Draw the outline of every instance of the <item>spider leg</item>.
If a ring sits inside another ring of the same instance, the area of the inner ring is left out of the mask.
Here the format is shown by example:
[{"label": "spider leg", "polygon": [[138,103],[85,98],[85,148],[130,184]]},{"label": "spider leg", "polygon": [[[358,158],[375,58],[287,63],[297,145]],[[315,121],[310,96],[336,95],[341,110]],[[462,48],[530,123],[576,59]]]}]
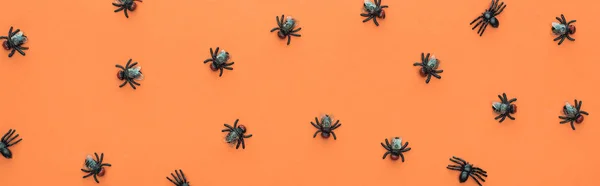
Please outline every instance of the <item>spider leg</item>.
[{"label": "spider leg", "polygon": [[427,63],[429,61],[430,53],[427,53],[427,54],[424,59],[424,63]]},{"label": "spider leg", "polygon": [[[278,28],[281,28],[282,26],[281,22],[278,15],[277,17],[276,15],[276,21],[278,25]],[[270,31],[272,32],[275,30]]]},{"label": "spider leg", "polygon": [[122,5],[123,4],[118,4],[113,2],[112,5],[117,7],[121,7]]},{"label": "spider leg", "polygon": [[442,73],[443,73],[443,70],[435,70],[434,72],[437,74]]},{"label": "spider leg", "polygon": [[133,85],[132,81],[126,81],[129,82],[130,86],[135,90],[136,88],[134,84]]},{"label": "spider leg", "polygon": [[287,45],[290,45],[291,40],[291,36],[289,34],[288,37]]},{"label": "spider leg", "polygon": [[245,142],[243,138],[239,138],[241,139],[239,140],[242,145],[242,148],[245,149]]},{"label": "spider leg", "polygon": [[459,168],[462,166],[454,165],[448,165],[447,167]]},{"label": "spider leg", "polygon": [[517,98],[512,98],[512,99],[507,102],[510,103],[517,101]]},{"label": "spider leg", "polygon": [[441,76],[434,72],[431,72],[430,74],[438,79],[441,79]]},{"label": "spider leg", "polygon": [[236,150],[237,148],[238,150],[241,144],[241,140],[237,140]]},{"label": "spider leg", "polygon": [[123,10],[126,17],[127,18],[129,18],[127,11],[129,9],[125,8]]},{"label": "spider leg", "polygon": [[415,66],[423,66],[420,62],[416,62],[412,65]]},{"label": "spider leg", "polygon": [[18,47],[14,48],[14,49],[19,52],[22,56],[25,56],[26,55],[25,52],[24,52]]},{"label": "spider leg", "polygon": [[390,147],[391,146],[387,138],[386,137],[385,142],[387,147]]},{"label": "spider leg", "polygon": [[556,37],[553,41],[556,41],[562,38],[563,36],[564,38],[564,35],[560,35]]},{"label": "spider leg", "polygon": [[501,123],[506,119],[506,115],[504,113],[499,121],[499,123]]},{"label": "spider leg", "polygon": [[138,63],[139,62],[135,62],[133,63],[128,67],[131,68],[137,65]]},{"label": "spider leg", "polygon": [[121,88],[127,84],[128,82],[129,81],[125,81],[120,85],[118,86]]},{"label": "spider leg", "polygon": [[366,22],[372,19],[373,19],[373,17],[375,16],[371,15],[370,16],[363,20],[362,22]]},{"label": "spider leg", "polygon": [[20,47],[21,50],[28,50],[30,48],[28,47]]},{"label": "spider leg", "polygon": [[94,154],[96,158],[96,160],[94,161],[99,162],[100,160],[100,159],[97,153],[95,151]]},{"label": "spider leg", "polygon": [[111,167],[112,165],[108,163],[104,163],[100,165],[102,166],[106,166]]},{"label": "spider leg", "polygon": [[223,68],[219,68],[220,72],[219,77],[221,77],[223,73]]},{"label": "spider leg", "polygon": [[282,14],[279,23],[280,21],[280,27],[283,27],[285,19],[284,16],[285,18],[284,14]]},{"label": "spider leg", "polygon": [[482,36],[484,32],[488,25],[487,21],[486,24],[485,22],[481,28],[483,28],[483,29],[480,34],[480,36]]},{"label": "spider leg", "polygon": [[558,44],[558,45],[562,44],[562,43],[565,39],[565,35],[562,35],[562,36]]},{"label": "spider leg", "polygon": [[382,147],[389,151],[391,151],[391,149],[387,146],[382,143],[380,143]]},{"label": "spider leg", "polygon": [[483,19],[481,20],[473,27],[472,26],[472,30],[473,30],[479,26],[483,21]]},{"label": "spider leg", "polygon": [[[85,178],[86,178],[93,175],[93,173],[92,172],[88,172],[90,173],[82,177]],[[85,169],[81,169],[82,171]]]},{"label": "spider leg", "polygon": [[132,67],[130,65],[132,61],[132,59],[129,59],[128,62],[127,62],[125,67],[128,68]]},{"label": "spider leg", "polygon": [[577,102],[579,101],[576,99],[574,99],[575,108],[578,110],[580,109],[581,105],[581,101]]},{"label": "spider leg", "polygon": [[407,148],[406,148],[400,151],[403,152],[407,152],[411,150],[411,148],[409,147]]},{"label": "spider leg", "polygon": [[233,70],[233,68],[231,67],[222,67],[225,69],[229,70]]},{"label": "spider leg", "polygon": [[364,13],[359,14],[363,17],[368,17],[371,15],[366,13]]},{"label": "spider leg", "polygon": [[427,77],[425,83],[426,81],[426,85],[427,84],[430,82],[432,74],[428,73],[430,74],[427,74]]},{"label": "spider leg", "polygon": [[310,124],[311,122],[311,126],[312,124],[315,128],[320,129],[320,127],[316,125],[316,124],[311,121]]},{"label": "spider leg", "polygon": [[[484,177],[487,177],[487,173],[486,172],[482,172],[483,170],[478,169],[474,169],[474,172],[473,173],[477,175],[480,175]],[[484,180],[483,177],[482,180]]]},{"label": "spider leg", "polygon": [[119,7],[118,9],[114,10],[114,12],[118,12],[125,9],[124,8],[123,6]]},{"label": "spider leg", "polygon": [[572,130],[575,130],[574,121],[571,121],[570,123]]},{"label": "spider leg", "polygon": [[12,37],[12,32],[13,34],[12,30],[13,32],[13,27],[11,26],[8,33],[8,37]]},{"label": "spider leg", "polygon": [[16,50],[13,48],[9,54],[8,57],[12,57],[14,54]]},{"label": "spider leg", "polygon": [[340,127],[342,125],[340,124],[336,124],[338,125],[333,125],[332,129],[330,130],[334,130]]},{"label": "spider leg", "polygon": [[509,119],[514,120],[516,119],[508,113],[506,115]]},{"label": "spider leg", "polygon": [[181,180],[183,180],[180,174],[179,175],[179,171],[178,173],[176,169],[175,172],[177,176],[177,180],[180,180],[178,182],[182,183],[183,181]]},{"label": "spider leg", "polygon": [[505,6],[503,1],[498,7],[500,8],[496,9],[494,16],[498,15],[503,12],[503,11],[506,6],[506,4]]},{"label": "spider leg", "polygon": [[586,115],[589,115],[589,113],[585,111],[581,111],[580,109],[579,113]]},{"label": "spider leg", "polygon": [[323,132],[321,131],[323,130],[319,129],[314,133],[313,138],[317,138],[316,137],[319,132]]},{"label": "spider leg", "polygon": [[99,182],[97,178],[97,174],[93,174],[94,179],[98,184]]},{"label": "spider leg", "polygon": [[100,158],[98,162],[100,164],[102,164],[104,155],[105,154],[101,153]]},{"label": "spider leg", "polygon": [[8,39],[8,37],[6,36],[0,36],[0,39]]},{"label": "spider leg", "polygon": [[488,9],[489,10],[491,11],[492,10],[496,7],[497,3],[497,0],[492,0],[492,3]]},{"label": "spider leg", "polygon": [[187,183],[187,180],[184,174],[181,169],[179,170],[181,174],[183,181],[182,179],[183,183]]},{"label": "spider leg", "polygon": [[402,162],[406,161],[405,160],[404,155],[401,153],[399,153],[399,155],[401,158]]},{"label": "spider leg", "polygon": [[461,171],[461,168],[459,167],[451,167],[450,165],[446,167],[448,168],[446,169]]},{"label": "spider leg", "polygon": [[132,79],[131,81],[130,79],[130,82],[138,86],[142,85],[141,84],[136,82],[136,81]]},{"label": "spider leg", "polygon": [[91,171],[83,169],[80,170],[86,173],[90,173]]},{"label": "spider leg", "polygon": [[5,141],[12,136],[15,130],[11,129],[8,129],[10,130],[6,133],[4,135],[1,140],[3,142]]},{"label": "spider leg", "polygon": [[180,184],[172,180],[168,177],[166,177],[169,181],[173,183],[177,186]]},{"label": "spider leg", "polygon": [[384,5],[379,7],[381,8],[381,9],[390,7],[388,5]]},{"label": "spider leg", "polygon": [[570,119],[569,118],[565,118],[564,120],[560,122],[560,124],[564,124],[570,122]]},{"label": "spider leg", "polygon": [[374,0],[375,4],[379,7],[381,3],[381,0]]},{"label": "spider leg", "polygon": [[280,29],[281,28],[276,27],[272,29],[271,28],[270,32],[273,32]]},{"label": "spider leg", "polygon": [[567,22],[563,14],[561,14],[562,23],[567,23]]},{"label": "spider leg", "polygon": [[569,119],[567,117],[563,116],[558,116],[559,119]]},{"label": "spider leg", "polygon": [[476,180],[475,181],[479,186],[483,186],[482,185],[479,181],[480,180],[476,179],[475,175],[474,177],[473,174],[469,174],[470,177],[474,179],[472,180]]},{"label": "spider leg", "polygon": [[206,63],[211,62],[214,60],[211,58],[207,59],[202,63]]},{"label": "spider leg", "polygon": [[301,35],[300,34],[290,33],[290,35],[297,37],[301,37]]},{"label": "spider leg", "polygon": [[567,25],[569,25],[576,22],[576,20],[572,20],[568,22]]},{"label": "spider leg", "polygon": [[235,123],[234,121],[234,125],[233,128],[237,128],[237,125],[239,121],[239,119],[236,119]]},{"label": "spider leg", "polygon": [[571,37],[569,36],[571,35],[566,34],[565,37],[570,40],[573,41],[575,41],[575,39]]},{"label": "spider leg", "polygon": [[338,140],[337,139],[335,132],[332,131],[330,132],[333,136],[334,140]]},{"label": "spider leg", "polygon": [[389,151],[385,152],[382,159],[386,159],[384,158],[388,157],[386,156],[392,152]]},{"label": "spider leg", "polygon": [[301,27],[297,29],[291,31],[291,33],[294,33],[300,31],[302,28]]},{"label": "spider leg", "polygon": [[559,17],[555,17],[561,24],[565,24]]},{"label": "spider leg", "polygon": [[181,182],[176,175],[175,177],[175,174],[171,173],[170,173],[173,178],[175,181],[175,182],[180,183]]},{"label": "spider leg", "polygon": [[249,135],[245,135],[242,137],[246,138],[249,138],[253,136],[254,135],[250,134]]},{"label": "spider leg", "polygon": [[230,129],[223,129],[222,132],[230,132],[232,130]]},{"label": "spider leg", "polygon": [[123,70],[124,70],[126,69],[122,66],[118,64],[114,66]]},{"label": "spider leg", "polygon": [[466,161],[461,158],[454,156],[452,158],[457,160],[463,163],[460,165],[464,165],[468,164]]},{"label": "spider leg", "polygon": [[453,159],[450,159],[450,161],[451,161],[458,164],[462,167],[464,164],[464,163],[458,161]]},{"label": "spider leg", "polygon": [[377,20],[377,17],[375,16],[373,17],[373,21],[377,27],[378,25],[379,27],[379,24]]}]

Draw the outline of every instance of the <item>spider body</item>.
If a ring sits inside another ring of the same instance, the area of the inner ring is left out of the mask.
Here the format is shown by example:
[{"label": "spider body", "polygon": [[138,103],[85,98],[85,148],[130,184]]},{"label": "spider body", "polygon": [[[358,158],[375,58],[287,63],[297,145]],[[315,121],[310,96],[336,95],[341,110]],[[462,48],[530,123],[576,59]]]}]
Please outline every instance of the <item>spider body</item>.
[{"label": "spider body", "polygon": [[516,120],[515,119],[511,114],[515,114],[517,111],[517,107],[515,104],[511,104],[516,101],[518,100],[515,98],[508,100],[506,94],[504,93],[501,95],[503,96],[499,95],[498,96],[501,102],[493,102],[492,104],[492,108],[495,113],[499,114],[498,116],[493,119],[497,120],[500,119],[499,121],[500,123],[504,121],[506,117],[507,117],[512,120]]},{"label": "spider body", "polygon": [[236,144],[236,149],[239,149],[240,145],[241,145],[243,149],[245,149],[245,145],[244,138],[248,138],[252,137],[252,134],[244,135],[247,131],[246,127],[243,125],[238,125],[239,118],[234,123],[233,128],[230,124],[225,124],[223,125],[227,128],[222,130],[222,132],[228,132],[228,133],[225,138],[225,141],[230,144]]},{"label": "spider body", "polygon": [[114,0],[116,1],[112,3],[113,6],[118,7],[118,8],[113,11],[116,12],[123,11],[127,19],[128,18],[129,18],[127,10],[128,11],[133,11],[136,9],[137,5],[135,1],[142,2],[142,0]]},{"label": "spider body", "polygon": [[564,115],[565,116],[558,116],[560,117],[558,118],[563,120],[559,123],[561,124],[570,123],[572,129],[575,130],[575,128],[574,123],[578,124],[582,123],[584,119],[584,115],[588,115],[590,114],[585,111],[581,110],[582,101],[575,100],[574,99],[575,106],[570,105],[567,101],[562,110]]},{"label": "spider body", "polygon": [[84,166],[86,167],[80,170],[88,174],[82,177],[85,178],[92,176],[97,183],[99,183],[97,177],[102,177],[105,173],[105,166],[109,167],[113,166],[111,164],[107,163],[103,163],[103,153],[101,153],[100,158],[97,153],[94,153],[96,159],[95,159],[90,155],[87,156],[84,162]]},{"label": "spider body", "polygon": [[499,26],[499,20],[495,17],[498,16],[503,11],[506,6],[503,2],[499,4],[499,0],[492,0],[492,3],[488,9],[481,15],[475,19],[469,24],[471,25],[475,23],[475,22],[479,20],[475,26],[471,28],[473,30],[479,26],[481,26],[480,27],[477,33],[481,36],[482,36],[487,26],[490,25],[494,28],[498,28]]},{"label": "spider body", "polygon": [[216,49],[213,53],[213,49],[211,47],[210,50],[211,58],[206,59],[204,62],[205,63],[211,62],[210,69],[214,71],[215,71],[219,70],[220,72],[219,77],[221,77],[223,73],[223,69],[232,70],[234,69],[231,66],[235,63],[233,62],[228,63],[230,56],[229,52],[228,52],[224,50],[218,51],[221,49],[217,46]]},{"label": "spider body", "polygon": [[291,40],[291,36],[300,37],[301,37],[301,35],[296,33],[302,29],[300,27],[296,29],[295,29],[297,25],[297,20],[290,16],[285,17],[282,13],[281,18],[278,16],[276,16],[276,21],[278,25],[278,27],[276,27],[270,30],[270,32],[278,31],[277,34],[280,39],[285,39],[287,36],[287,45],[290,45]]},{"label": "spider body", "polygon": [[363,7],[363,8],[366,13],[359,14],[363,17],[367,17],[367,18],[363,20],[363,23],[368,21],[372,19],[376,26],[380,26],[377,20],[377,18],[385,19],[385,12],[384,8],[388,8],[388,6],[386,5],[381,6],[381,0],[374,0],[374,3],[370,0],[364,0]]},{"label": "spider body", "polygon": [[453,170],[460,171],[459,178],[459,183],[463,183],[467,181],[469,177],[473,178],[479,186],[483,185],[479,181],[485,182],[485,179],[482,177],[487,177],[487,172],[480,168],[473,165],[458,157],[453,156],[453,157],[449,160],[459,165],[449,165],[448,164],[447,169]]},{"label": "spider body", "polygon": [[3,135],[0,141],[0,154],[2,154],[2,156],[8,159],[11,159],[12,157],[12,151],[8,148],[14,145],[15,145],[21,141],[23,140],[20,137],[17,141],[13,141],[19,137],[19,134],[14,135],[14,133],[17,131],[13,129],[9,129],[9,131]]},{"label": "spider body", "polygon": [[552,22],[552,31],[555,35],[559,35],[553,40],[556,41],[560,40],[557,45],[561,45],[565,39],[566,38],[571,41],[575,41],[576,40],[569,35],[571,35],[575,33],[576,29],[576,27],[571,24],[576,22],[576,20],[572,20],[567,22],[563,14],[561,14],[561,18],[557,17],[555,18],[560,22]]},{"label": "spider body", "polygon": [[341,126],[341,124],[338,119],[335,123],[332,122],[332,118],[328,115],[326,115],[322,117],[320,123],[318,117],[315,117],[315,123],[311,121],[311,125],[318,129],[314,134],[313,137],[314,138],[316,137],[319,132],[323,138],[329,138],[331,134],[332,135],[335,141],[337,139],[336,135],[333,131]]},{"label": "spider body", "polygon": [[441,79],[441,76],[438,74],[443,72],[443,70],[437,70],[439,66],[440,62],[440,60],[435,58],[435,56],[430,57],[430,53],[429,53],[425,56],[423,52],[421,55],[421,62],[417,62],[412,65],[415,66],[421,66],[420,72],[421,76],[427,77],[425,82],[428,84],[430,81],[432,76]]},{"label": "spider body", "polygon": [[386,154],[385,152],[382,159],[384,159],[389,155],[392,160],[398,160],[400,157],[402,162],[406,161],[405,160],[403,153],[410,151],[412,149],[407,145],[410,143],[406,142],[402,146],[402,138],[398,137],[396,137],[392,139],[392,143],[389,143],[388,139],[385,139],[385,144],[381,143],[382,147],[386,149],[387,150]]},{"label": "spider body", "polygon": [[23,51],[29,49],[29,47],[23,47],[22,45],[26,43],[28,41],[28,37],[19,29],[14,30],[14,33],[12,25],[10,28],[7,36],[0,36],[0,39],[5,39],[5,41],[3,41],[2,45],[5,50],[10,50],[8,57],[12,57],[14,55],[15,51],[19,53],[23,56],[27,54]]},{"label": "spider body", "polygon": [[144,79],[144,75],[142,74],[141,67],[139,66],[135,66],[139,63],[137,62],[131,63],[133,59],[129,59],[129,60],[124,67],[118,64],[114,66],[120,69],[118,73],[117,74],[117,78],[120,80],[125,81],[118,87],[122,87],[129,83],[131,87],[135,90],[136,86],[140,86],[141,84],[135,81],[137,80],[139,81]]},{"label": "spider body", "polygon": [[180,168],[178,173],[175,169],[176,177],[172,172],[171,175],[173,178],[174,179],[170,179],[169,177],[166,177],[168,180],[177,186],[189,186],[189,183],[186,178],[184,174]]}]

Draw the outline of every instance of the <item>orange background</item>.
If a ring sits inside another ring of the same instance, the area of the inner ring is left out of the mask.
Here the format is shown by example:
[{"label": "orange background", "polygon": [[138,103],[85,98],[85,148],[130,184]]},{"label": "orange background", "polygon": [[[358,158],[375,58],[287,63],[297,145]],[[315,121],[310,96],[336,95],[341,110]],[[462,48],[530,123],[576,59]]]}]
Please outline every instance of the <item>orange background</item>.
[{"label": "orange background", "polygon": [[[113,164],[99,183],[105,186],[141,185],[148,186],[164,186],[173,185],[164,178],[175,169],[183,169],[192,185],[301,186],[350,185],[362,186],[383,185],[433,185],[458,186],[458,172],[445,169],[452,154],[461,157],[488,171],[486,186],[589,186],[600,185],[595,173],[600,165],[598,146],[600,127],[597,123],[600,105],[596,58],[598,38],[597,1],[506,1],[507,7],[499,17],[500,28],[488,27],[482,38],[467,24],[490,6],[490,0],[451,1],[428,0],[410,1],[382,1],[390,7],[380,26],[361,22],[362,0],[348,1],[235,0],[169,1],[146,0],[127,19],[107,1],[4,1],[0,27],[5,33],[11,25],[23,30],[29,38],[27,56],[6,57],[7,51],[0,52],[0,104],[0,131],[15,128],[24,140],[12,148],[13,160],[0,159],[0,181],[7,186],[61,185],[65,186],[96,185],[92,178],[84,179],[80,169],[87,154],[105,152],[105,162]],[[130,58],[139,62],[146,77],[136,92],[128,86],[120,89],[114,64],[123,64]],[[489,105],[503,92],[518,99],[519,110],[514,121],[496,122]],[[591,114],[574,132],[557,118],[564,103],[576,99],[584,100],[582,109]],[[434,79],[427,85],[412,64],[420,59],[420,52],[431,52],[441,59],[442,80]],[[293,15],[299,22],[301,38],[293,38],[290,47],[268,30],[276,26],[275,15]],[[562,13],[569,19],[577,19],[578,32],[574,36],[575,42],[566,41],[559,47],[553,40],[549,25]],[[393,136],[402,136],[412,147],[404,163],[380,159],[385,151],[378,143]],[[247,142],[245,150],[236,150],[224,142],[223,123],[232,124],[237,117],[253,136]],[[209,57],[209,48],[218,46],[230,52],[235,65],[220,78],[201,61]],[[316,129],[309,124],[315,117],[328,112],[344,125],[335,131],[339,140],[311,138]],[[463,185],[476,185],[472,179]]]}]

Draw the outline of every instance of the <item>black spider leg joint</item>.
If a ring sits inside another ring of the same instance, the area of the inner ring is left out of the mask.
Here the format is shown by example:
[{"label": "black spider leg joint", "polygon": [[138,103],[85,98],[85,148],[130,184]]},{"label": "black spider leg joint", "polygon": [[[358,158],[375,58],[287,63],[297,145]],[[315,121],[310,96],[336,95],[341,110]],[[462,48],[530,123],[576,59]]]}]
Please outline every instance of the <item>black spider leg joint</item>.
[{"label": "black spider leg joint", "polygon": [[0,141],[0,152],[4,158],[11,159],[13,155],[12,154],[11,150],[8,148],[15,145],[22,141],[22,138],[17,139],[19,140],[13,141],[19,137],[19,134],[14,135],[16,131],[17,130],[11,129],[9,129],[9,131],[3,135]]},{"label": "black spider leg joint", "polygon": [[287,36],[287,45],[290,45],[291,40],[291,36],[297,37],[301,37],[302,36],[296,32],[299,32],[302,28],[300,27],[296,29],[295,30],[296,25],[294,19],[291,19],[291,24],[285,17],[282,13],[281,18],[278,16],[276,16],[276,20],[278,27],[273,28],[269,31],[271,32],[278,31],[277,33],[279,38],[284,40]]},{"label": "black spider leg joint", "polygon": [[[231,66],[235,64],[235,62],[220,61],[218,57],[220,54],[219,52],[220,48],[218,47],[216,47],[216,49],[213,53],[213,49],[211,47],[210,50],[211,58],[206,59],[203,63],[205,64],[211,62],[210,68],[214,71],[220,70],[219,77],[221,77],[222,76],[224,69],[229,70],[233,70],[233,68]],[[229,57],[229,53],[227,52],[225,52],[226,57],[224,58],[228,59]]]},{"label": "black spider leg joint", "polygon": [[483,186],[480,182],[485,182],[485,179],[482,177],[487,177],[487,172],[480,168],[473,165],[458,157],[454,156],[450,158],[450,161],[457,164],[458,165],[449,165],[448,164],[447,169],[461,172],[459,176],[459,182],[462,183],[466,182],[470,176],[479,186]]},{"label": "black spider leg joint", "polygon": [[184,174],[181,169],[179,169],[179,173],[177,170],[173,171],[177,174],[176,175],[172,173],[171,172],[171,177],[172,175],[173,179],[171,179],[168,177],[166,177],[168,180],[177,186],[189,186],[189,183],[186,178]]},{"label": "black spider leg joint", "polygon": [[488,24],[495,28],[499,27],[499,20],[495,17],[498,15],[503,11],[506,6],[503,2],[499,4],[498,5],[499,0],[492,0],[492,3],[488,9],[483,13],[471,22],[470,25],[474,23],[479,20],[475,26],[471,29],[473,30],[479,26],[481,26],[480,27],[477,33],[481,36],[482,36],[485,31],[486,27],[487,29]]},{"label": "black spider leg joint", "polygon": [[421,70],[420,73],[421,75],[426,77],[425,81],[427,85],[430,81],[432,76],[438,79],[441,79],[441,76],[438,74],[445,72],[442,70],[437,70],[437,69],[439,65],[439,60],[437,59],[434,60],[435,64],[429,64],[430,62],[430,53],[429,53],[425,56],[423,52],[421,55],[421,62],[416,62],[412,65],[415,66],[421,66]]},{"label": "black spider leg joint", "polygon": [[[18,34],[22,31],[20,29],[16,29],[13,33],[13,27],[11,26],[10,28],[7,36],[0,36],[0,39],[5,39],[5,40],[2,44],[3,48],[6,50],[10,50],[10,52],[8,55],[9,58],[13,56],[15,53],[15,51],[24,56],[27,54],[23,51],[29,49],[29,47],[25,47],[21,46],[27,41],[27,36],[23,34]],[[13,39],[14,38],[18,41],[14,41]]]}]

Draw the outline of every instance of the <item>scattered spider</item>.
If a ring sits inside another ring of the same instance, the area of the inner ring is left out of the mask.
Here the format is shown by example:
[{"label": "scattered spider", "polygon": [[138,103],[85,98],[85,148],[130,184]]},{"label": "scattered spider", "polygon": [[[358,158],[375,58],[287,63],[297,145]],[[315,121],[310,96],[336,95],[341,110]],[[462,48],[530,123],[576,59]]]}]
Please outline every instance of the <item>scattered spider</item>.
[{"label": "scattered spider", "polygon": [[219,77],[221,77],[223,73],[223,69],[232,70],[234,69],[231,66],[235,63],[233,62],[227,63],[227,62],[230,58],[229,52],[222,50],[219,53],[219,47],[216,47],[216,49],[214,53],[212,48],[210,48],[211,58],[205,59],[204,63],[212,62],[210,66],[211,70],[215,71],[219,70],[220,72]]},{"label": "scattered spider", "polygon": [[459,171],[461,172],[459,176],[459,183],[463,183],[468,180],[469,177],[473,178],[477,183],[480,186],[482,185],[479,180],[480,180],[485,183],[485,179],[481,177],[487,177],[487,172],[480,168],[476,167],[472,164],[471,164],[460,158],[454,156],[449,160],[459,165],[449,165],[448,164],[447,169]]},{"label": "scattered spider", "polygon": [[433,76],[439,79],[442,77],[438,74],[443,72],[443,70],[437,70],[438,66],[441,61],[433,56],[430,59],[430,53],[429,53],[425,56],[423,52],[421,55],[421,62],[417,62],[412,65],[415,66],[421,66],[420,74],[424,77],[427,77],[425,82],[428,84],[430,82],[431,76]]},{"label": "scattered spider", "polygon": [[135,90],[136,89],[136,85],[138,86],[142,85],[138,83],[134,80],[143,80],[144,76],[141,71],[141,67],[139,66],[135,66],[139,63],[137,62],[131,63],[133,59],[129,59],[125,67],[124,67],[118,64],[114,66],[121,69],[117,74],[118,79],[124,81],[119,87],[121,88],[122,87],[129,83],[131,87]]},{"label": "scattered spider", "polygon": [[[294,29],[296,26],[296,20],[290,16],[286,17],[282,14],[281,18],[280,19],[277,15],[276,19],[278,26],[270,30],[270,32],[274,32],[274,31],[278,30],[277,34],[280,39],[285,39],[286,37],[288,38],[287,43],[287,45],[290,45],[291,37],[291,36],[300,37],[302,35],[295,33],[301,30],[301,28]],[[285,18],[285,22],[284,20],[284,16]]]},{"label": "scattered spider", "polygon": [[385,19],[385,12],[384,8],[388,8],[388,6],[386,5],[381,6],[381,0],[374,0],[374,3],[369,0],[364,0],[364,5],[363,3],[364,11],[367,13],[361,13],[360,15],[367,18],[363,20],[363,23],[368,21],[372,19],[376,26],[380,26],[377,20],[377,18]]},{"label": "scattered spider", "polygon": [[17,131],[13,129],[9,129],[9,131],[3,135],[3,136],[0,141],[0,152],[4,158],[11,159],[12,157],[12,153],[9,148],[10,147],[17,144],[18,143],[23,140],[21,138],[16,141],[14,141],[18,136],[19,138],[19,134],[16,134],[14,137],[13,134]]},{"label": "scattered spider", "polygon": [[113,11],[116,12],[123,11],[127,19],[129,17],[127,12],[128,10],[133,12],[136,9],[137,5],[135,1],[143,2],[141,1],[143,0],[114,0],[116,1],[112,3],[113,6],[120,7]]},{"label": "scattered spider", "polygon": [[471,29],[473,30],[481,24],[481,26],[477,33],[478,33],[481,37],[489,23],[493,28],[498,28],[499,24],[499,20],[495,17],[498,15],[503,11],[506,6],[503,2],[499,4],[498,5],[499,0],[492,0],[492,3],[489,9],[485,9],[487,10],[481,15],[471,22],[470,25],[474,23],[478,20],[480,21]]},{"label": "scattered spider", "polygon": [[227,128],[222,130],[222,132],[228,132],[225,139],[227,143],[228,143],[232,144],[237,143],[236,148],[237,150],[239,148],[241,143],[243,149],[245,149],[245,145],[244,138],[248,138],[252,137],[252,134],[246,135],[245,134],[247,131],[245,126],[243,125],[237,125],[237,124],[239,120],[238,118],[234,123],[233,128],[232,126],[228,124],[224,124],[225,128],[226,126]]},{"label": "scattered spider", "polygon": [[173,183],[177,186],[189,186],[189,183],[186,178],[184,174],[180,168],[179,172],[176,171],[178,170],[175,170],[176,176],[172,173],[171,174],[174,180],[173,180],[168,177],[166,177],[169,181]]},{"label": "scattered spider", "polygon": [[82,178],[86,178],[93,175],[94,179],[98,184],[99,182],[96,176],[101,177],[105,174],[105,168],[102,167],[106,166],[111,167],[112,165],[107,163],[103,163],[103,153],[101,153],[100,158],[97,153],[94,153],[96,159],[95,161],[91,155],[89,155],[86,157],[84,165],[85,165],[85,169],[81,169],[82,172],[89,173]]},{"label": "scattered spider", "polygon": [[11,50],[11,51],[8,56],[8,57],[12,57],[14,55],[15,51],[19,52],[23,57],[27,54],[22,50],[27,50],[30,48],[21,46],[26,43],[28,40],[27,36],[19,29],[16,29],[13,33],[13,27],[11,26],[8,33],[8,36],[0,36],[0,39],[6,39],[2,44],[2,45],[5,50]]},{"label": "scattered spider", "polygon": [[507,116],[510,120],[515,120],[516,119],[509,114],[515,114],[517,111],[517,107],[515,104],[511,104],[514,102],[518,100],[515,98],[508,100],[506,94],[504,93],[501,95],[503,96],[499,95],[498,96],[501,102],[493,102],[492,105],[492,109],[499,115],[493,119],[497,120],[500,119],[499,121],[500,123],[504,121]]},{"label": "scattered spider", "polygon": [[557,17],[556,18],[559,22],[560,23],[554,22],[552,22],[552,31],[555,35],[559,35],[553,40],[555,41],[560,40],[557,45],[561,45],[562,43],[565,39],[566,38],[572,41],[576,40],[570,36],[570,35],[574,34],[576,30],[575,26],[570,24],[577,22],[575,21],[577,20],[572,20],[568,22],[566,20],[563,14],[561,14],[561,18]]},{"label": "scattered spider", "polygon": [[581,110],[582,101],[579,101],[575,99],[574,102],[575,106],[574,107],[567,102],[566,103],[563,107],[563,112],[564,116],[559,116],[559,118],[563,120],[559,123],[561,124],[570,123],[572,129],[575,130],[574,122],[575,123],[579,124],[584,121],[584,116],[582,115],[590,115],[585,111]]},{"label": "scattered spider", "polygon": [[330,116],[326,115],[321,118],[321,122],[319,122],[318,117],[315,117],[315,120],[316,124],[312,122],[311,123],[314,127],[318,129],[314,134],[313,137],[314,138],[316,137],[319,132],[323,138],[329,138],[331,133],[331,136],[332,134],[335,141],[337,139],[336,135],[333,130],[334,130],[340,127],[342,125],[340,124],[338,119],[332,126],[332,120]]},{"label": "scattered spider", "polygon": [[381,145],[388,151],[383,155],[383,159],[385,159],[389,153],[390,155],[391,153],[390,158],[393,160],[398,160],[400,156],[403,163],[405,161],[403,153],[411,150],[411,148],[406,146],[410,143],[406,142],[402,146],[402,138],[398,137],[396,137],[392,139],[392,143],[390,144],[388,140],[389,139],[385,139],[385,146],[382,142]]}]

